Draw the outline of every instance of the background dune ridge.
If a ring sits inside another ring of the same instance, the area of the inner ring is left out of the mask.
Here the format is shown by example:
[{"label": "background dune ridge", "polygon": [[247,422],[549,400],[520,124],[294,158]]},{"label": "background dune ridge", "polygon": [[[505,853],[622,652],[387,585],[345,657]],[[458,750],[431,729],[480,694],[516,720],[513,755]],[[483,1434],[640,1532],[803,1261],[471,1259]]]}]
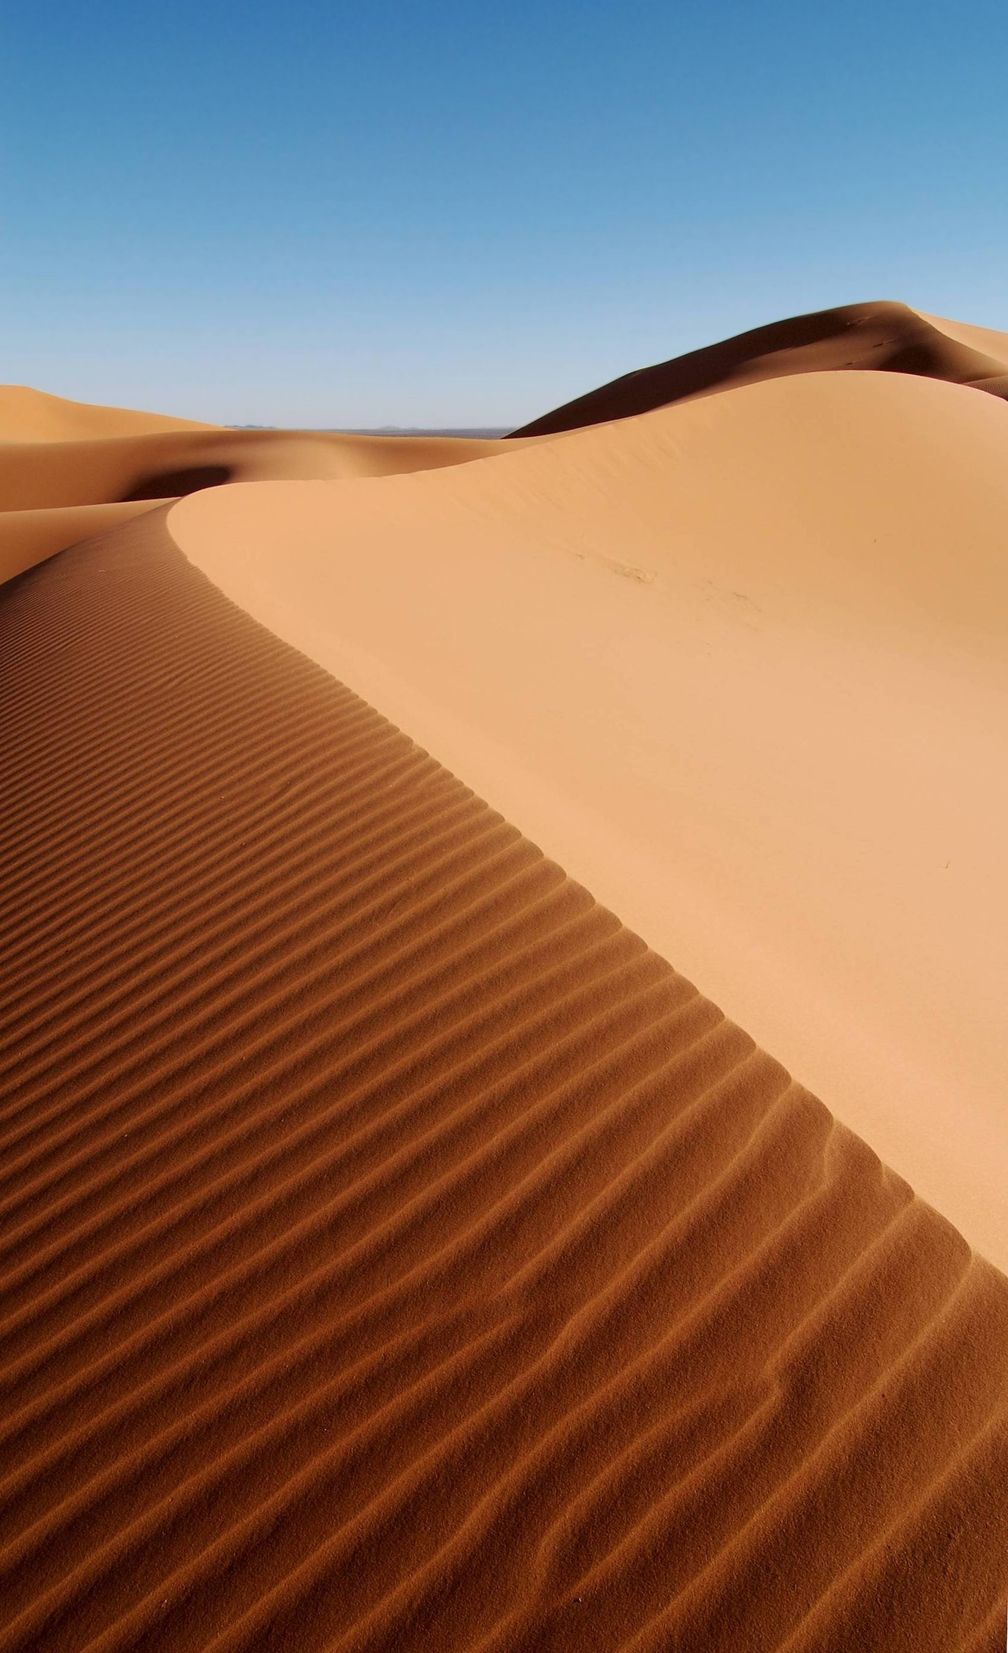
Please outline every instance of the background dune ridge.
[{"label": "background dune ridge", "polygon": [[0,1424],[0,1646],[102,1648],[723,1648],[798,1649],[993,1649],[1006,1582],[1008,1283],[743,1033],[466,788],[345,688],[235,608],[174,548],[155,512],[11,581],[0,598],[6,673],[0,731],[4,850],[2,1005],[3,1418]]},{"label": "background dune ridge", "polygon": [[209,431],[217,427],[200,422],[161,414],[74,401],[23,385],[2,385],[0,389],[0,442],[73,442],[90,438],[105,438],[148,433]]},{"label": "background dune ridge", "polygon": [[634,370],[543,415],[514,431],[513,436],[547,435],[642,413],[677,401],[775,377],[814,371],[851,369],[900,372],[974,386],[1003,397],[1008,396],[1008,334],[930,316],[901,303],[878,301],[829,309],[772,323],[655,365]]}]

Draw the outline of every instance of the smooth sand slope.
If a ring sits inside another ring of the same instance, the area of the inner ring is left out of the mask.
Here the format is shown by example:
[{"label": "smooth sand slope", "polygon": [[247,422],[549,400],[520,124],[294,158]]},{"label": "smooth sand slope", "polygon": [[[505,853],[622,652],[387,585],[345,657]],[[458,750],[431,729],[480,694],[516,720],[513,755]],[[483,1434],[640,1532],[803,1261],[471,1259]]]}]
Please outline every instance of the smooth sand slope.
[{"label": "smooth sand slope", "polygon": [[975,391],[895,374],[807,374],[741,389],[449,471],[361,485],[233,488],[187,499],[167,519],[177,542],[225,591],[411,731],[774,1051],[996,1262],[1007,1264],[1004,994],[1008,975],[1008,782],[1004,746],[1008,697],[1008,406]]},{"label": "smooth sand slope", "polygon": [[0,429],[8,434],[0,443],[0,579],[7,578],[49,555],[156,504],[207,487],[234,481],[363,477],[456,464],[502,450],[497,441],[425,437],[379,437],[323,433],[214,429],[146,415],[69,403],[16,387],[0,389]]},{"label": "smooth sand slope", "polygon": [[1008,333],[975,327],[925,314],[900,303],[878,301],[830,309],[776,322],[658,364],[630,372],[530,422],[513,434],[517,436],[547,435],[642,413],[677,401],[775,377],[824,370],[878,370],[920,375],[977,387],[1008,398]]},{"label": "smooth sand slope", "polygon": [[210,430],[215,426],[165,415],[73,401],[23,385],[2,385],[0,389],[0,442],[62,442],[150,433]]},{"label": "smooth sand slope", "polygon": [[[1001,1646],[1008,1571],[1008,1283],[750,1040],[491,810],[346,689],[230,604],[173,546],[155,512],[36,567],[0,592],[2,840],[0,1191],[3,1307],[0,1449],[0,1645],[5,1649],[182,1649],[578,1650],[990,1653]],[[502,652],[515,622],[492,527],[518,455],[482,466],[487,515],[468,510],[467,557],[481,572],[483,649]],[[454,622],[466,614],[465,569],[429,518],[399,548],[428,567],[427,644],[444,646],[434,604],[449,595],[434,551],[455,574]],[[601,608],[657,594],[561,542],[548,557],[593,587]],[[533,654],[510,659],[517,718],[541,676]],[[668,693],[664,721],[697,724],[704,707]],[[520,572],[530,615],[544,596],[527,571],[546,555],[537,540]],[[329,544],[336,572],[376,548],[340,539]],[[556,677],[575,670],[559,625]],[[294,514],[285,547],[294,560],[305,524]],[[605,771],[605,729],[589,739]],[[422,506],[408,479],[389,490]],[[546,523],[552,485],[537,471]]]}]

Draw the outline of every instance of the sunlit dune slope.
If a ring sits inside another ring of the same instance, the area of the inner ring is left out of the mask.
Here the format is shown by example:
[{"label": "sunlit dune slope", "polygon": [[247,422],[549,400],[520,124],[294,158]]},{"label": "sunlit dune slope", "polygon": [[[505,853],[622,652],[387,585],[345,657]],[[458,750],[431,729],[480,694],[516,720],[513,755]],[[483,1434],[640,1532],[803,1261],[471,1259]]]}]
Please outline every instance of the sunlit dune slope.
[{"label": "sunlit dune slope", "polygon": [[849,369],[880,370],[920,375],[981,388],[1008,397],[1008,334],[947,321],[893,302],[873,302],[825,310],[769,324],[660,364],[633,371],[546,414],[513,433],[517,436],[544,435],[643,413],[680,400],[770,378],[814,371]]},{"label": "sunlit dune slope", "polygon": [[159,414],[73,401],[23,385],[2,385],[0,389],[0,441],[29,441],[62,442],[145,433],[208,430],[216,427],[199,422]]},{"label": "sunlit dune slope", "polygon": [[[0,591],[0,830],[5,870],[0,919],[0,1642],[6,1653],[55,1649],[443,1653],[736,1653],[993,1653],[1001,1638],[1008,1569],[1008,1283],[773,1060],[493,810],[347,689],[235,607],[173,546],[156,511],[50,560]],[[755,762],[741,771],[725,732],[725,697],[676,664],[687,643],[674,615],[710,616],[695,653],[734,633],[742,599],[691,569],[675,458],[699,438],[653,422],[625,449],[578,438],[555,469],[517,454],[437,476],[339,488],[257,486],[215,491],[175,508],[176,529],[194,552],[212,521],[268,590],[282,498],[295,607],[308,589],[358,641],[346,662],[361,667],[369,558],[417,720],[452,736],[471,717],[487,751],[521,737],[526,782],[545,796],[543,730],[562,794],[585,761],[607,795],[606,850],[659,898],[677,890],[671,862],[662,885],[626,818],[640,797],[619,792],[660,728],[705,749],[743,800],[736,856],[748,860],[752,774],[773,763],[776,732],[755,719]],[[804,540],[774,554],[752,486],[744,558],[778,648],[799,606],[811,628],[817,599],[800,585]],[[849,760],[805,658],[810,790]],[[624,543],[651,552],[651,584],[601,558],[600,480],[624,491]],[[646,717],[635,726],[612,689],[607,612],[624,628]],[[458,725],[433,712],[439,679],[421,670],[464,624],[487,670],[448,650]],[[869,563],[859,556],[833,570],[840,600],[870,609]],[[759,714],[768,654],[753,643],[733,687]],[[809,872],[784,852],[778,898],[796,913]],[[650,474],[680,502],[678,540],[646,492]],[[797,1020],[805,1009],[794,962],[774,983]],[[355,512],[366,494],[390,538],[367,537]],[[844,663],[825,640],[808,645],[827,677]],[[699,779],[667,767],[679,806]],[[613,768],[614,735],[632,764]]]},{"label": "sunlit dune slope", "polygon": [[1002,1020],[1008,965],[1006,714],[1008,710],[1007,406],[991,396],[909,375],[821,373],[782,378],[455,469],[369,484],[237,487],[184,500],[167,518],[178,543],[225,591],[415,734],[747,1026],[995,1260],[1008,1261],[1003,1185],[1008,1058]]}]

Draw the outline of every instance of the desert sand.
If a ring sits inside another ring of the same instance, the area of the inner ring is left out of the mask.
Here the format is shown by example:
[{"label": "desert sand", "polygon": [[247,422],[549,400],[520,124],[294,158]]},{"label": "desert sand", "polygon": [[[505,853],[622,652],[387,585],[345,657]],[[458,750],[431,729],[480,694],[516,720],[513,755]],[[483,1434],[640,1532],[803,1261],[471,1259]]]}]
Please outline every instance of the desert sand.
[{"label": "desert sand", "polygon": [[0,385],[0,442],[74,442],[91,438],[105,438],[141,434],[207,431],[217,428],[212,425],[160,414],[74,401],[23,385]]},{"label": "desert sand", "polygon": [[164,500],[155,502],[123,502],[22,510],[0,510],[0,584],[64,548],[91,538],[105,529],[113,527],[151,509],[153,503],[165,504],[171,501]]},{"label": "desert sand", "polygon": [[[46,439],[24,432],[5,475],[8,521],[54,516],[51,552],[0,590],[0,1649],[638,1651],[685,1653],[993,1653],[1003,1647],[1008,1570],[1008,1283],[997,1184],[1003,1178],[1004,772],[1006,405],[975,388],[893,373],[816,371],[773,378],[537,443],[452,444],[192,430]],[[165,480],[213,467],[229,481],[174,502]]]},{"label": "desert sand", "polygon": [[1008,406],[990,395],[905,375],[819,373],[764,382],[457,469],[342,487],[265,485],[203,493],[174,508],[167,522],[177,542],[232,598],[401,723],[738,1019],[999,1264],[1008,1263],[1004,1197],[1004,1104],[1008,1075],[1002,1006],[1008,971],[1008,774],[1003,755],[1008,699]]}]

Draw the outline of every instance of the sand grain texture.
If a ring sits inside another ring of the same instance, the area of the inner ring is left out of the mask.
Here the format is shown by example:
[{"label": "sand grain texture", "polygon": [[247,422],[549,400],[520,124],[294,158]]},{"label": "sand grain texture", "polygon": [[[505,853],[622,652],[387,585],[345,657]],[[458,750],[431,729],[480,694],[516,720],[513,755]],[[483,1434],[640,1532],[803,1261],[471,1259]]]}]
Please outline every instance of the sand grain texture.
[{"label": "sand grain texture", "polygon": [[157,511],[34,568],[0,593],[3,648],[0,1209],[3,1362],[0,1437],[0,1646],[4,1649],[490,1649],[973,1650],[998,1648],[1008,1571],[1008,1283],[776,1063],[513,829],[356,696],[233,606],[174,548]]}]

